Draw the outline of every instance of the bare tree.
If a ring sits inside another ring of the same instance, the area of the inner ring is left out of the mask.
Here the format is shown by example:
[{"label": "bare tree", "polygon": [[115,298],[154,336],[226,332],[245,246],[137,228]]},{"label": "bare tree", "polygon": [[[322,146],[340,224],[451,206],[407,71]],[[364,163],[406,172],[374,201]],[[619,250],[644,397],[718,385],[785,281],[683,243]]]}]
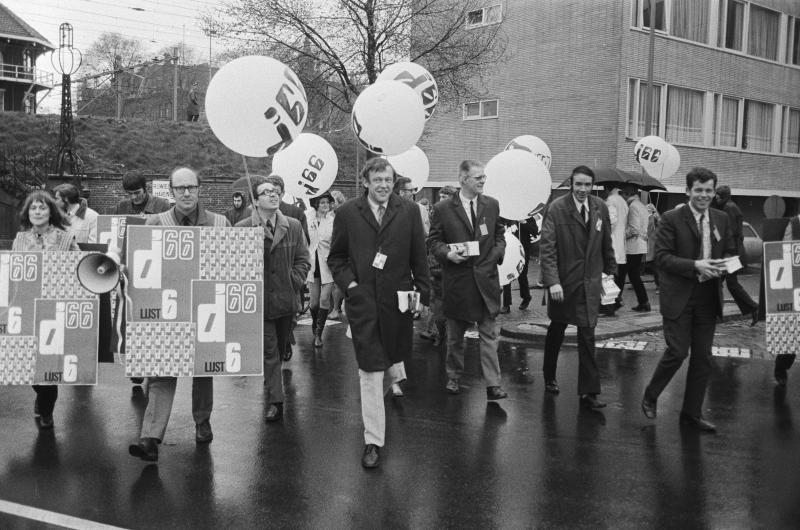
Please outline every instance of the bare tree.
[{"label": "bare tree", "polygon": [[374,82],[384,67],[399,61],[414,61],[426,67],[436,79],[440,89],[440,100],[456,104],[463,98],[482,93],[481,75],[504,57],[506,45],[499,23],[467,30],[467,15],[482,5],[470,0],[340,0],[336,2],[321,0],[236,0],[219,10],[202,17],[205,30],[234,47],[230,55],[254,53],[268,54],[284,61],[295,69],[311,99],[317,98],[343,113],[349,112],[356,97],[364,87]]},{"label": "bare tree", "polygon": [[125,37],[117,33],[109,32],[103,32],[92,44],[86,53],[84,59],[83,73],[87,74],[104,72],[132,66],[142,62],[146,56],[142,44],[139,40]]}]

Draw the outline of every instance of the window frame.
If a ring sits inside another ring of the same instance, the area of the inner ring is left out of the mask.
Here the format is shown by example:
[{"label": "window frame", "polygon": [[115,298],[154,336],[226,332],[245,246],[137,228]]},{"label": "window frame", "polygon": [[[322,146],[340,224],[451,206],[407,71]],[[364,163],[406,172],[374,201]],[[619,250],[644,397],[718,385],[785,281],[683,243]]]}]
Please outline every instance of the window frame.
[{"label": "window frame", "polygon": [[[502,5],[500,2],[492,4],[486,6],[468,11],[465,21],[465,25],[467,30],[479,28],[501,23],[503,19],[503,14]],[[481,12],[481,22],[477,23],[470,23],[470,14]],[[488,15],[493,8],[497,8],[498,13],[498,19],[494,21],[488,21]]]},{"label": "window frame", "polygon": [[798,151],[789,151],[788,149],[790,118],[792,112],[800,113],[800,107],[794,107],[787,105],[782,107],[781,118],[782,119],[781,126],[780,154],[787,156],[793,156],[797,157],[800,156],[800,127],[799,125],[797,133],[798,135]]},{"label": "window frame", "polygon": [[[466,102],[462,104],[462,121],[469,121],[491,119],[495,119],[499,118],[499,98],[493,98]],[[493,115],[485,115],[484,111],[486,103],[496,102],[496,113]],[[479,111],[478,115],[468,116],[466,110],[468,105],[473,105],[478,103],[479,107]]]}]

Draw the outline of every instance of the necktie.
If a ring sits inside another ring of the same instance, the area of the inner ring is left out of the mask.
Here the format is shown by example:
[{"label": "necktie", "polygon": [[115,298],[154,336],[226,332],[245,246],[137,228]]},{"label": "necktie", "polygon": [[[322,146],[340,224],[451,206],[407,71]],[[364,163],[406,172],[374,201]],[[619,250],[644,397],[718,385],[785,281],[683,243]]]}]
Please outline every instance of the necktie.
[{"label": "necktie", "polygon": [[272,220],[267,220],[267,228],[269,231],[270,235],[274,235],[274,231],[275,231],[274,227],[271,221]]},{"label": "necktie", "polygon": [[185,226],[192,226],[192,223],[189,217],[187,216],[185,216],[182,221],[182,225]]},{"label": "necktie", "polygon": [[585,204],[581,206],[581,210],[580,213],[586,227],[587,226],[588,228],[589,221],[589,217],[588,217],[586,208]]},{"label": "necktie", "polygon": [[386,209],[383,205],[379,205],[377,212],[377,221],[380,227]]},{"label": "necktie", "polygon": [[698,230],[701,235],[702,242],[701,259],[709,259],[711,256],[711,246],[710,233],[708,223],[705,222],[706,219],[705,212],[703,212],[700,217],[698,223]]},{"label": "necktie", "polygon": [[471,217],[470,218],[472,225],[473,230],[475,229],[476,225],[476,217],[474,207],[474,201],[470,199],[470,213]]}]

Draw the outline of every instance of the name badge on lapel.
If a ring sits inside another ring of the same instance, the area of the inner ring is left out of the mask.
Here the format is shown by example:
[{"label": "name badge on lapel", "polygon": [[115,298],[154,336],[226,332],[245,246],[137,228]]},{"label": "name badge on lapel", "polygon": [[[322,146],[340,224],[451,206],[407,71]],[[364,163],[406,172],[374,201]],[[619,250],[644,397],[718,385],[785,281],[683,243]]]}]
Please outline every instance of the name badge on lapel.
[{"label": "name badge on lapel", "polygon": [[721,241],[721,237],[719,232],[716,226],[715,226],[713,230],[713,234],[717,242]]},{"label": "name badge on lapel", "polygon": [[387,258],[387,256],[378,251],[372,263],[372,265],[374,268],[382,270],[384,268]]},{"label": "name badge on lapel", "polygon": [[598,219],[596,223],[596,231],[600,232],[602,228],[602,220],[600,219]]},{"label": "name badge on lapel", "polygon": [[487,227],[485,223],[483,223],[479,225],[479,229],[481,234],[481,236],[486,236],[488,235],[488,231]]}]

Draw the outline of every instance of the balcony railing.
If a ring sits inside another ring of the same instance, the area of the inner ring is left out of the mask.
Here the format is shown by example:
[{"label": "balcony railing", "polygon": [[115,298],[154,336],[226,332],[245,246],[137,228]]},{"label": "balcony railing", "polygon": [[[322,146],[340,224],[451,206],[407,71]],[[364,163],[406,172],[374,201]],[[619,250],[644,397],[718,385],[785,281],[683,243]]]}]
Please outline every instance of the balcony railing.
[{"label": "balcony railing", "polygon": [[46,72],[36,68],[31,68],[20,65],[5,63],[0,63],[0,79],[5,80],[15,80],[31,82],[49,87],[54,86],[54,75],[50,72]]}]

